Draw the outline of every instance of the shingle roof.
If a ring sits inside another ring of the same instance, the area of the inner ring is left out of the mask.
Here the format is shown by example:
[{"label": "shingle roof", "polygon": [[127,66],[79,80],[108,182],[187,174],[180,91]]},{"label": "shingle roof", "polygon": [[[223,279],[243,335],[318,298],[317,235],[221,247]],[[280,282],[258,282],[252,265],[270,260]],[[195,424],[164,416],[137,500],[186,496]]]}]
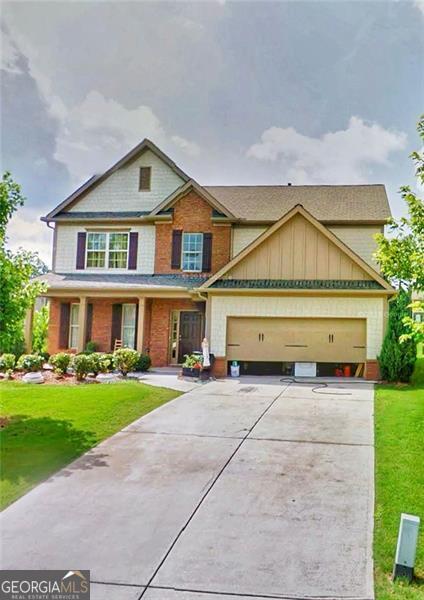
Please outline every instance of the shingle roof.
[{"label": "shingle roof", "polygon": [[296,205],[300,204],[312,214],[318,220],[324,222],[385,222],[391,215],[384,184],[375,185],[333,185],[287,186],[205,186],[205,189],[238,218],[250,221],[276,221]]},{"label": "shingle roof", "polygon": [[84,219],[82,220],[91,219],[112,219],[114,220],[124,218],[136,218],[150,214],[150,211],[93,211],[75,212],[77,211],[68,212],[64,211],[57,214],[55,218],[57,220],[73,220]]},{"label": "shingle roof", "polygon": [[113,274],[57,273],[50,272],[37,278],[37,280],[46,282],[51,289],[68,289],[72,290],[117,288],[137,290],[138,289],[178,288],[184,290],[199,287],[208,278],[203,276],[190,276],[174,274],[166,275],[145,275]]},{"label": "shingle roof", "polygon": [[213,283],[211,287],[216,288],[241,289],[245,288],[254,289],[383,289],[381,285],[376,281],[370,280],[290,280],[268,279],[251,280],[231,279],[221,279]]}]

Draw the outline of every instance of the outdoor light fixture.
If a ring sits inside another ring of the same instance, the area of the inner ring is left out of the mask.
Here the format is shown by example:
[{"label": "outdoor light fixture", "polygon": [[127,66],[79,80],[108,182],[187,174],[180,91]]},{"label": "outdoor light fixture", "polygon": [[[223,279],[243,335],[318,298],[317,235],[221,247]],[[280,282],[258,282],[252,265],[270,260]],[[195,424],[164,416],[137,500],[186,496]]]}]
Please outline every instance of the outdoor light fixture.
[{"label": "outdoor light fixture", "polygon": [[413,576],[420,521],[420,517],[403,513],[401,514],[394,568],[393,571],[393,580],[399,577],[406,577],[411,583]]}]

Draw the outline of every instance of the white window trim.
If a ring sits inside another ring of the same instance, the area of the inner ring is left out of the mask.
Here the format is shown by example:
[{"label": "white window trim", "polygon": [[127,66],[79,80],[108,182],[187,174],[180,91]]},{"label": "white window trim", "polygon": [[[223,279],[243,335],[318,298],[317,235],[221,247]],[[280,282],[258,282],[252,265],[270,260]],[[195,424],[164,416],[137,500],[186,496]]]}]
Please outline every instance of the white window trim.
[{"label": "white window trim", "polygon": [[[129,252],[129,243],[130,243],[128,231],[110,231],[106,232],[96,231],[87,231],[87,239],[85,257],[85,269],[90,270],[102,271],[107,270],[111,270],[115,271],[120,270],[128,270]],[[117,234],[126,235],[127,239],[127,248],[126,252],[127,254],[125,267],[109,267],[109,254],[114,250],[110,251],[109,244],[110,234]],[[101,234],[106,235],[106,246],[105,250],[88,250],[88,236],[91,234]],[[105,267],[96,267],[88,266],[88,256],[89,252],[105,252]]]},{"label": "white window trim", "polygon": [[[137,311],[137,305],[134,303],[123,303],[122,306],[122,311],[121,332],[121,337],[122,343],[124,340],[124,328],[130,329],[128,325],[125,326],[124,323],[125,306],[133,306],[135,307],[134,312],[134,334],[133,338],[135,341],[136,333]],[[135,343],[133,347],[134,349],[135,347]],[[132,329],[132,324],[131,327]]]},{"label": "white window trim", "polygon": [[[181,251],[181,268],[183,272],[190,273],[198,273],[202,272],[203,266],[203,232],[183,232],[182,236]],[[184,269],[184,253],[185,255],[184,246],[184,235],[200,235],[201,237],[200,257],[200,261],[201,265],[200,269]]]},{"label": "white window trim", "polygon": [[[69,349],[77,349],[77,345],[78,343],[77,341],[76,345],[72,346],[72,334],[73,330],[77,330],[77,334],[76,338],[78,341],[79,321],[79,309],[80,311],[79,303],[73,303],[70,305],[69,322],[68,345]],[[78,309],[77,318],[76,323],[72,323],[72,308],[77,305]]]}]

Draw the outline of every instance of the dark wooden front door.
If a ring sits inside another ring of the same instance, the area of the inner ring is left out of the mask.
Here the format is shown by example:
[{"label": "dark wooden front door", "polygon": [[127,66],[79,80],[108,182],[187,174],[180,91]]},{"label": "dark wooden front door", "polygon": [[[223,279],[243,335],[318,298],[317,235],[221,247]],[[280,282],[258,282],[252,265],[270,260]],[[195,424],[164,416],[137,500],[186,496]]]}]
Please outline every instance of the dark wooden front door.
[{"label": "dark wooden front door", "polygon": [[202,321],[202,313],[194,311],[182,311],[180,314],[179,335],[178,354],[178,362],[181,363],[184,361],[184,354],[190,354],[196,350],[201,351]]}]

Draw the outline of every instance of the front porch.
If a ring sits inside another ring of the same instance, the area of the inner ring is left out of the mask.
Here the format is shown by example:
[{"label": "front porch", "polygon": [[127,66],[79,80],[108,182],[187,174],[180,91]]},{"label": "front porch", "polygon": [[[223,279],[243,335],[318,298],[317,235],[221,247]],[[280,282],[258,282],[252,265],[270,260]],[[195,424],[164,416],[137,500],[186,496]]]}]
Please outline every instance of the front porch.
[{"label": "front porch", "polygon": [[[199,349],[205,330],[205,301],[195,301],[189,297],[157,297],[128,295],[106,296],[78,294],[80,295],[49,296],[50,314],[48,337],[48,352],[52,354],[62,351],[77,353],[84,351],[88,342],[94,342],[97,352],[112,352],[118,343],[150,355],[153,366],[159,367],[181,364],[184,355]],[[29,339],[31,328],[29,324],[27,328]],[[32,316],[28,315],[28,322],[32,321]]]}]

